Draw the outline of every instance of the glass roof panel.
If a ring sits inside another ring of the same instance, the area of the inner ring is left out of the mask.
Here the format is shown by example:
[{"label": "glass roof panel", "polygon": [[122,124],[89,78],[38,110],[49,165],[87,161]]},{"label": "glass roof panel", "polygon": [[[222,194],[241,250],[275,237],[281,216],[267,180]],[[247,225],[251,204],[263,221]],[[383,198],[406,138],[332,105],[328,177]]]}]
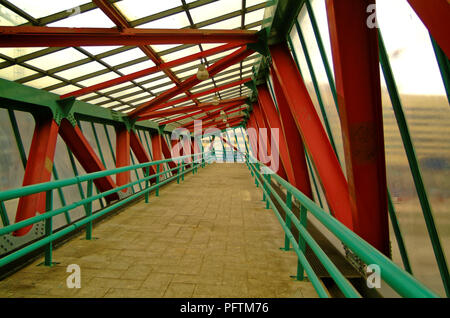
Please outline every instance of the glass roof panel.
[{"label": "glass roof panel", "polygon": [[44,56],[27,61],[27,64],[37,67],[43,70],[47,70],[55,68],[59,66],[68,64],[82,59],[87,58],[87,56],[81,53],[73,48],[68,48],[63,50],[53,53],[45,55]]},{"label": "glass roof panel", "polygon": [[127,19],[129,21],[133,21],[143,17],[149,16],[169,9],[177,7],[182,5],[181,0],[175,0],[153,1],[131,0],[125,0],[115,3],[114,5]]},{"label": "glass roof panel", "polygon": [[30,86],[41,89],[62,82],[54,78],[47,76],[32,81],[26,82],[25,85]]},{"label": "glass roof panel", "polygon": [[245,22],[246,24],[250,24],[258,21],[262,21],[264,17],[264,13],[265,9],[263,8],[246,14],[245,17]]},{"label": "glass roof panel", "polygon": [[119,48],[121,46],[89,46],[85,47],[80,47],[82,48],[90,53],[94,55],[98,55],[98,54],[106,52]]},{"label": "glass roof panel", "polygon": [[155,65],[152,61],[148,60],[149,61],[146,61],[129,66],[124,68],[120,68],[120,72],[126,75],[132,73],[139,71],[155,66]]},{"label": "glass roof panel", "polygon": [[220,0],[215,2],[189,10],[192,17],[194,23],[197,24],[206,20],[211,19],[219,15],[224,15],[232,12],[237,11],[242,9],[242,0]]},{"label": "glass roof panel", "polygon": [[195,47],[191,47],[181,50],[165,55],[164,56],[163,58],[166,62],[175,60],[184,57],[195,54],[200,52],[200,50],[198,46],[193,46]]},{"label": "glass roof panel", "polygon": [[73,15],[65,19],[52,23],[48,24],[48,26],[57,27],[71,27],[75,28],[80,27],[88,28],[86,27],[99,28],[108,28],[115,27],[114,23],[99,9],[92,10],[81,14]]},{"label": "glass roof panel", "polygon": [[12,58],[15,58],[39,51],[46,48],[40,47],[35,47],[31,48],[0,48],[0,53]]},{"label": "glass roof panel", "polygon": [[136,27],[137,28],[144,28],[165,29],[178,29],[185,28],[191,25],[190,24],[190,23],[185,12],[181,12],[176,14],[163,18],[143,24]]},{"label": "glass roof panel", "polygon": [[84,86],[89,86],[101,83],[102,82],[113,79],[119,77],[119,75],[115,73],[111,72],[91,78],[80,82],[78,83]]},{"label": "glass roof panel", "polygon": [[35,18],[39,18],[63,11],[67,11],[73,14],[77,14],[79,11],[79,6],[86,3],[91,2],[87,0],[66,0],[62,1],[46,0],[9,0],[9,2],[26,12]]},{"label": "glass roof panel", "polygon": [[236,17],[219,22],[202,27],[202,29],[228,29],[226,30],[236,29],[241,27],[241,18],[242,17],[238,16]]},{"label": "glass roof panel", "polygon": [[1,78],[9,80],[14,81],[18,79],[26,77],[31,75],[36,74],[36,72],[27,68],[18,65],[14,65],[1,69],[0,70],[0,76]]},{"label": "glass roof panel", "polygon": [[51,92],[56,94],[61,95],[69,93],[79,89],[78,87],[71,85],[67,85],[65,86],[51,91]]},{"label": "glass roof panel", "polygon": [[0,25],[5,26],[13,26],[22,24],[27,22],[27,20],[21,17],[12,11],[7,8],[3,6],[0,6]]},{"label": "glass roof panel", "polygon": [[100,70],[105,69],[105,67],[99,63],[95,61],[94,61],[60,72],[54,74],[60,76],[69,80],[89,74]]},{"label": "glass roof panel", "polygon": [[103,61],[112,66],[118,65],[138,58],[146,56],[139,48],[136,48],[120,53],[104,58],[103,57]]}]

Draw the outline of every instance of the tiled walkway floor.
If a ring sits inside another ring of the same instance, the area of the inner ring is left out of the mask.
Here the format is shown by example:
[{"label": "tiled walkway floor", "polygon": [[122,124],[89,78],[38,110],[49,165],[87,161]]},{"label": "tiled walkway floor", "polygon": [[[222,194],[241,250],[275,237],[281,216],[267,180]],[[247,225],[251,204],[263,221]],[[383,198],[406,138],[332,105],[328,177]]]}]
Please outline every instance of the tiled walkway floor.
[{"label": "tiled walkway floor", "polygon": [[[54,261],[60,263],[50,268],[39,266],[41,259],[4,280],[0,282],[0,297],[318,297],[310,282],[293,281],[289,276],[296,273],[296,255],[292,252],[284,252],[279,249],[284,240],[282,229],[272,211],[264,209],[261,192],[254,184],[244,164],[211,164],[194,175],[190,175],[180,184],[173,183],[161,189],[159,197],[151,196],[149,204],[140,202],[94,227],[94,241],[84,241],[84,233],[54,251]],[[81,289],[69,289],[66,285],[67,274],[66,269],[69,264],[78,264],[81,269]]]}]

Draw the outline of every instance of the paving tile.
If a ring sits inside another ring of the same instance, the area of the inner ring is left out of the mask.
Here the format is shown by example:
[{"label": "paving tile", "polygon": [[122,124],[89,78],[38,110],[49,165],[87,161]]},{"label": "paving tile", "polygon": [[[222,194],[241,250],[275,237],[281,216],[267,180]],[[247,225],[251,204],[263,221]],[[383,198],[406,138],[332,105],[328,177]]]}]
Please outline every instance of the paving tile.
[{"label": "paving tile", "polygon": [[[0,282],[0,297],[123,297],[264,297],[318,297],[311,283],[294,281],[289,275],[295,274],[297,261],[294,253],[279,251],[284,242],[284,235],[276,217],[271,210],[265,209],[260,189],[256,188],[245,165],[235,164],[215,164],[199,170],[198,175],[187,175],[184,182],[169,184],[162,189],[159,197],[151,196],[148,204],[141,201],[94,226],[94,236],[99,239],[87,241],[82,233],[54,251],[54,259],[61,263],[50,268],[35,265],[42,262],[42,258]],[[69,289],[66,285],[66,267],[70,264],[78,264],[81,268],[81,289]]]}]

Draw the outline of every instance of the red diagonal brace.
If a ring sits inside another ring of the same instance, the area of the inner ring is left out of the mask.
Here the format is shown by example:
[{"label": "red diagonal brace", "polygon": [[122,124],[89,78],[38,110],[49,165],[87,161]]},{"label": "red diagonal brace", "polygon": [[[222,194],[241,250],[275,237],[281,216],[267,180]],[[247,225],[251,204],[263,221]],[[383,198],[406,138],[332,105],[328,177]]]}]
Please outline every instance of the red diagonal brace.
[{"label": "red diagonal brace", "polygon": [[[64,119],[61,121],[59,133],[67,145],[73,153],[83,168],[88,173],[105,170],[105,168],[85,137],[84,136],[78,126],[73,126],[68,120]],[[101,193],[115,188],[116,186],[110,175],[106,177],[98,178],[94,180],[94,183]],[[119,199],[118,193],[115,193],[105,197],[108,202]]]},{"label": "red diagonal brace", "polygon": [[[154,109],[160,104],[165,102],[179,94],[184,92],[201,82],[198,80],[196,75],[192,75],[178,86],[171,89],[159,95],[150,101],[141,105],[136,109],[128,114],[130,118],[135,118],[141,115],[146,111]],[[212,77],[213,76],[232,65],[241,61],[254,52],[253,50],[243,47],[215,63],[208,68],[209,75]]]},{"label": "red diagonal brace", "polygon": [[[304,147],[300,137],[298,134],[298,139],[287,139],[278,113],[274,103],[266,85],[261,85],[256,88],[258,88],[258,100],[265,115],[270,128],[275,128],[279,129],[279,152],[282,164],[283,164],[289,182],[296,187],[306,195],[312,198],[310,184],[304,152],[299,153],[299,157],[290,157],[288,143],[301,143],[302,148]],[[302,174],[297,174],[298,170],[300,170]],[[296,126],[292,127],[297,131]],[[286,108],[286,105],[281,106]]]},{"label": "red diagonal brace", "polygon": [[293,180],[289,182],[310,198],[313,199],[313,198],[305,155],[304,145],[299,131],[297,128],[296,123],[292,115],[283,92],[276,76],[276,75],[271,68],[272,77],[274,85],[274,90],[276,97],[279,113],[280,122],[285,139],[289,157],[292,166],[293,174]]},{"label": "red diagonal brace", "polygon": [[[23,180],[23,186],[51,181],[52,170],[55,150],[59,127],[53,119],[45,119],[37,118],[33,137]],[[44,213],[46,205],[46,192],[25,196],[20,198],[15,219],[16,223],[35,216],[38,213]],[[31,229],[32,225],[14,231],[13,236],[22,236],[28,233]]]},{"label": "red diagonal brace", "polygon": [[308,149],[317,172],[320,177],[330,209],[337,219],[353,231],[353,219],[352,210],[350,206],[349,194],[346,180],[339,163],[335,155],[319,117],[315,109],[302,78],[291,55],[287,45],[284,43],[269,47],[272,57],[274,71],[296,123],[297,127],[301,133],[304,143]]},{"label": "red diagonal brace", "polygon": [[408,0],[408,2],[428,29],[433,37],[450,60],[450,58],[449,24],[450,18],[450,5],[448,0],[435,0],[431,1],[423,0]]},{"label": "red diagonal brace", "polygon": [[338,0],[328,0],[327,5],[328,17],[338,100],[346,163],[347,175],[353,219],[354,231],[372,245],[386,255],[390,255],[389,229],[385,159],[382,109],[381,96],[377,30],[368,28],[365,24],[367,17],[366,9],[369,5],[374,4],[376,0],[343,1]]},{"label": "red diagonal brace", "polygon": [[233,44],[226,44],[221,46],[207,50],[188,56],[169,62],[160,64],[146,69],[142,70],[107,81],[98,84],[83,88],[67,94],[61,95],[61,99],[74,96],[77,97],[108,88],[125,82],[130,81],[161,71],[184,64],[189,62],[194,61],[200,58],[212,55],[237,47],[239,45]]},{"label": "red diagonal brace", "polygon": [[[132,131],[131,133],[130,131],[130,144],[131,148],[137,159],[139,163],[147,163],[151,161],[151,159],[141,142],[139,138],[136,133],[136,132]],[[153,166],[149,166],[149,175],[152,175],[156,173],[156,172]],[[151,178],[153,179],[149,179],[152,185],[155,181],[156,183],[156,178]],[[143,170],[145,171],[145,167]]]}]

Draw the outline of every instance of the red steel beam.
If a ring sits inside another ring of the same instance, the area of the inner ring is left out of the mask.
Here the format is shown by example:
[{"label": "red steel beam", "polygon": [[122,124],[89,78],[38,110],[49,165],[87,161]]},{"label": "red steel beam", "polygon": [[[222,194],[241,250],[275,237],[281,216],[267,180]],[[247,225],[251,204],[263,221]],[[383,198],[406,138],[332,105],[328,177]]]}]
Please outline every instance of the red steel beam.
[{"label": "red steel beam", "polygon": [[296,125],[302,135],[303,141],[311,156],[314,166],[320,177],[330,209],[337,219],[350,229],[353,230],[353,220],[354,218],[350,204],[348,187],[347,182],[332,148],[322,124],[309,95],[303,80],[299,72],[288,48],[286,43],[270,46],[274,71],[296,123]]},{"label": "red steel beam", "polygon": [[[105,170],[105,168],[93,149],[83,134],[78,126],[73,126],[68,120],[64,119],[61,121],[59,133],[65,142],[86,172],[89,173]],[[94,180],[94,183],[101,193],[115,188],[116,186],[114,182],[110,176],[99,178]],[[114,193],[104,198],[109,202],[119,199],[118,193]]]},{"label": "red steel beam", "polygon": [[[278,112],[266,85],[260,85],[257,87],[258,91],[258,100],[264,114],[271,129],[275,128],[279,130],[279,152],[280,158],[285,170],[288,181],[296,187],[301,184],[303,189],[297,188],[312,199],[311,192],[310,182],[309,178],[304,153],[301,153],[301,157],[290,157],[288,143],[297,143],[297,141],[292,139],[287,139],[285,134],[283,128]],[[295,166],[303,173],[300,175],[296,174],[296,169],[291,158],[296,159]],[[304,179],[300,181],[299,177],[303,177]],[[293,128],[296,130],[295,125]],[[307,190],[304,193],[303,190]]]},{"label": "red steel beam", "polygon": [[281,127],[285,138],[289,158],[293,172],[293,176],[291,175],[292,180],[288,181],[312,200],[313,198],[307,164],[305,156],[305,150],[301,135],[297,127],[282,89],[278,81],[278,79],[272,68],[271,71],[274,87],[274,91],[277,102],[279,113],[278,112]]},{"label": "red steel beam", "polygon": [[0,26],[0,47],[62,47],[85,46],[142,46],[160,44],[192,44],[215,43],[232,43],[241,45],[245,45],[249,43],[256,43],[258,40],[256,31],[246,30],[218,30],[196,29],[143,29],[127,28],[120,30],[113,28],[77,28],[55,27],[27,26]]},{"label": "red steel beam", "polygon": [[[271,161],[271,167],[274,159],[274,156],[278,156],[277,160],[280,158],[280,140],[272,140],[272,133],[271,129],[272,127],[269,122],[269,120],[266,115],[258,98],[258,102],[254,104],[253,111],[257,110],[256,111],[257,117],[260,116],[260,118],[263,122],[265,128],[267,128],[267,140],[263,141],[268,152],[271,151],[269,157]],[[282,160],[278,160],[279,168],[275,171],[282,179],[287,179],[287,173],[284,164]],[[275,152],[274,149],[278,149]],[[275,144],[272,143],[275,142]]]},{"label": "red steel beam", "polygon": [[448,0],[435,0],[431,1],[427,0],[407,0],[427,28],[440,47],[445,53],[448,59],[450,59],[449,25],[450,17],[450,4]]},{"label": "red steel beam", "polygon": [[[130,166],[130,132],[124,127],[117,127],[116,130],[116,167],[118,168],[123,167]],[[116,174],[116,183],[119,187],[130,183],[131,175],[130,171],[127,171]],[[128,188],[122,190],[122,192],[127,193],[130,189]]]},{"label": "red steel beam", "polygon": [[[258,158],[265,163],[267,163],[271,154],[270,141],[270,132],[268,131],[266,136],[268,137],[268,140],[264,140],[261,135],[261,129],[267,129],[267,126],[265,121],[263,117],[259,106],[258,103],[254,103],[253,106],[253,112],[255,115],[255,120],[259,128],[257,131],[258,138],[258,142],[262,152],[263,158]],[[266,142],[269,140],[269,143]]]},{"label": "red steel beam", "polygon": [[205,120],[208,122],[217,118],[221,116],[221,112],[224,111],[226,115],[228,115],[239,111],[244,110],[248,107],[244,106],[237,109],[233,110],[232,109],[239,106],[246,102],[237,102],[233,104],[223,108],[221,110],[217,110],[194,120],[181,126],[182,127],[189,127],[194,125],[196,121],[201,120]]},{"label": "red steel beam", "polygon": [[[161,136],[161,140],[162,152],[165,158],[167,159],[172,158],[171,149],[170,149],[166,139],[165,140],[164,136]],[[171,161],[169,161],[168,164],[170,169],[176,168],[177,164],[175,162]],[[177,172],[175,171],[171,173],[173,174]]]},{"label": "red steel beam", "polygon": [[369,28],[364,24],[367,18],[366,8],[375,3],[375,0],[355,0],[351,1],[327,0],[327,9],[335,75],[342,134],[345,154],[350,202],[352,210],[354,231],[373,246],[386,255],[390,256],[389,227],[383,125],[380,80],[377,29]]},{"label": "red steel beam", "polygon": [[114,86],[123,83],[137,79],[157,72],[166,70],[189,62],[194,61],[200,58],[216,54],[225,51],[229,50],[238,46],[239,45],[233,44],[226,44],[221,46],[203,51],[198,53],[165,63],[162,63],[158,65],[126,75],[94,85],[77,90],[73,92],[68,93],[64,95],[61,95],[61,99],[69,97],[77,97]]},{"label": "red steel beam", "polygon": [[[46,182],[51,180],[54,157],[59,127],[53,119],[43,119],[37,118],[36,123],[24,176],[23,182],[23,186]],[[42,192],[22,197],[20,197],[15,218],[16,223],[35,216],[38,213],[44,213],[46,206],[46,193]],[[32,229],[32,224],[14,232],[13,236],[22,236],[26,234]]]},{"label": "red steel beam", "polygon": [[[202,81],[198,80],[195,74],[190,77],[184,81],[178,86],[168,90],[146,103],[139,106],[136,109],[129,113],[129,118],[134,118],[138,117],[148,110],[152,110],[157,106],[182,93],[188,90],[196,85]],[[241,61],[254,52],[253,50],[243,47],[220,60],[215,63],[208,68],[209,75],[212,77],[221,71],[224,70],[230,66]]]},{"label": "red steel beam", "polygon": [[204,111],[209,111],[221,107],[221,105],[212,105],[204,107],[200,107],[195,105],[196,106],[177,107],[165,110],[160,111],[156,111],[148,113],[145,116],[139,117],[140,122],[142,120],[154,118],[159,118],[183,113],[192,112],[198,111],[200,109]]},{"label": "red steel beam", "polygon": [[[250,77],[238,81],[230,83],[220,86],[214,88],[200,93],[193,94],[192,96],[175,99],[169,102],[153,107],[152,107],[151,111],[161,109],[190,100],[193,98],[196,98],[211,94],[219,91],[223,90],[243,84],[252,80]],[[140,116],[145,116],[145,111],[144,113]]]},{"label": "red steel beam", "polygon": [[[139,163],[146,163],[151,161],[151,159],[141,142],[135,131],[131,131],[130,134],[130,146],[137,159]],[[149,175],[152,175],[156,173],[156,172],[153,166],[149,166]],[[156,178],[152,178],[151,180],[150,178],[150,183],[152,184],[156,182]]]}]

